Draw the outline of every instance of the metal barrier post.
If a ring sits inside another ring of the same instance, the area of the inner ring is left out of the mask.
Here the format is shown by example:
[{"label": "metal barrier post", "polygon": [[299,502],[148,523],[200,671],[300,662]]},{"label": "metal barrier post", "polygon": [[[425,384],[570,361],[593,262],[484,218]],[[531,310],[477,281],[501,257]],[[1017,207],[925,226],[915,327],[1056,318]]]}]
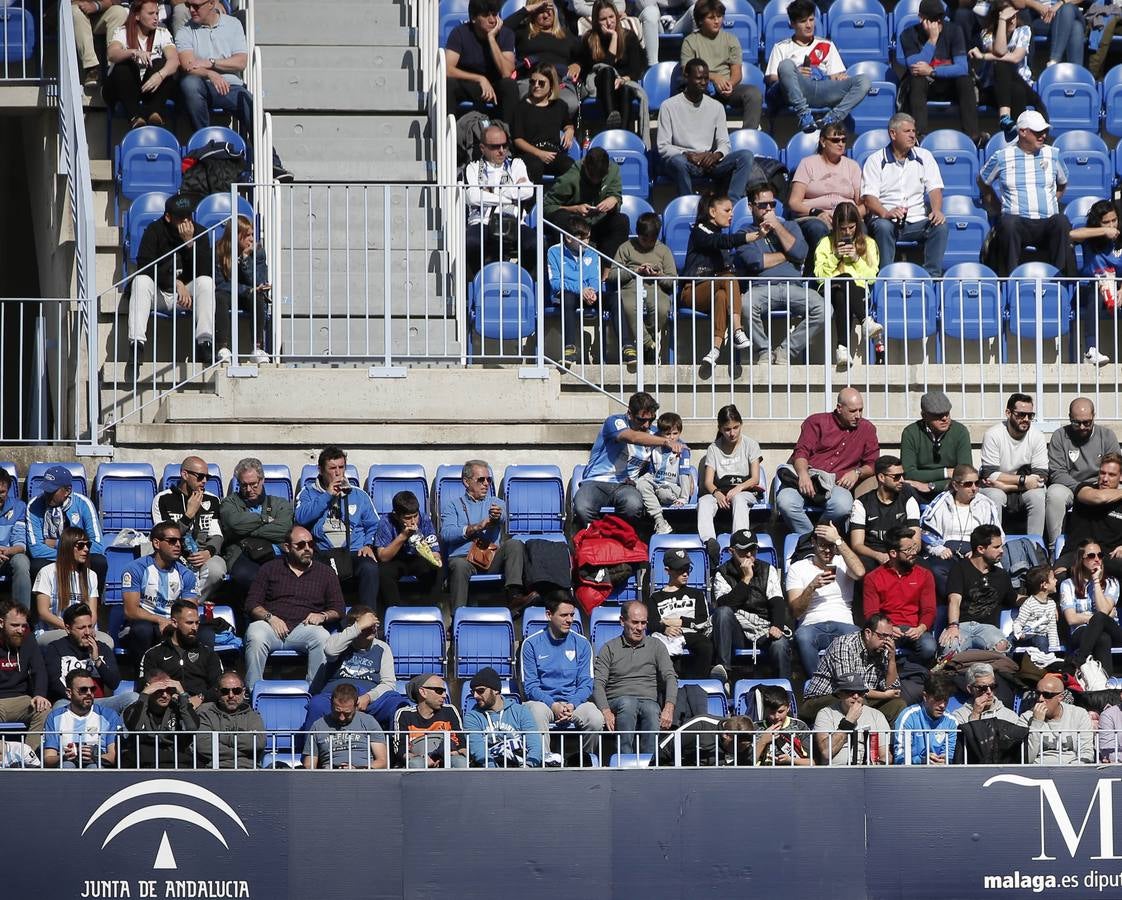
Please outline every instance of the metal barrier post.
[{"label": "metal barrier post", "polygon": [[543,245],[543,188],[539,184],[535,189],[535,202],[539,212],[536,223],[536,252],[535,265],[537,276],[535,280],[535,346],[535,360],[534,365],[519,368],[519,379],[549,379],[549,370],[545,364],[545,336]]},{"label": "metal barrier post", "polygon": [[382,366],[372,366],[367,370],[370,378],[406,378],[407,370],[404,366],[392,366],[392,320],[391,271],[391,248],[392,220],[390,198],[391,185],[385,184],[383,188],[383,233],[384,237],[383,282],[383,314],[384,338],[383,342],[384,362]]}]

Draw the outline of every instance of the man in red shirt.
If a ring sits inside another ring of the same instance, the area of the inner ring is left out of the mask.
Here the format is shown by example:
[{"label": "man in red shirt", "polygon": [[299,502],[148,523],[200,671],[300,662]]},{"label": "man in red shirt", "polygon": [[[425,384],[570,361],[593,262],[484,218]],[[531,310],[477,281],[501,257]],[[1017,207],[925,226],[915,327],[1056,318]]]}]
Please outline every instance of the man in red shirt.
[{"label": "man in red shirt", "polygon": [[856,388],[848,387],[840,391],[834,412],[813,414],[803,421],[799,438],[788,464],[778,470],[782,485],[776,496],[776,503],[790,530],[797,534],[809,533],[814,528],[807,514],[807,505],[824,506],[821,521],[839,524],[848,517],[853,503],[853,491],[860,481],[873,475],[875,462],[881,453],[875,426],[863,417],[863,397]]},{"label": "man in red shirt", "polygon": [[864,580],[864,615],[869,616],[879,612],[886,615],[893,624],[896,635],[896,646],[905,651],[912,660],[929,668],[933,664],[936,653],[936,643],[933,633],[936,607],[934,579],[930,571],[915,564],[921,544],[913,529],[905,527],[894,527],[886,533],[889,561],[868,574]]}]

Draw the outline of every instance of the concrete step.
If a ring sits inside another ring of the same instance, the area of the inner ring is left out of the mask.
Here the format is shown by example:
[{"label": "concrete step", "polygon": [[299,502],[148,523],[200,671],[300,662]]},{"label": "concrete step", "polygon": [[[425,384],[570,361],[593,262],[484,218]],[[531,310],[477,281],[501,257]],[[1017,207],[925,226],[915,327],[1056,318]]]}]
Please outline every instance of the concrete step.
[{"label": "concrete step", "polygon": [[404,3],[372,2],[360,0],[343,0],[328,4],[310,4],[301,0],[260,0],[256,8],[256,41],[259,46],[290,45],[387,46],[407,46],[415,42]]},{"label": "concrete step", "polygon": [[[290,256],[284,254],[281,264],[284,277],[282,286],[286,310],[300,315],[310,312],[340,314],[349,309],[353,314],[368,310],[371,315],[381,315],[384,309],[386,251],[378,250],[328,253],[314,250],[311,255],[297,250]],[[444,314],[444,277],[446,262],[442,252],[409,251],[390,252],[389,284],[391,307],[395,314]]]},{"label": "concrete step", "polygon": [[380,185],[335,187],[312,185],[297,185],[282,192],[281,240],[286,246],[326,248],[384,248],[386,244],[385,210],[388,203],[390,244],[394,248],[444,249],[441,194],[423,186],[392,186],[388,189]]},{"label": "concrete step", "polygon": [[262,48],[266,107],[272,112],[329,110],[339,112],[421,112],[424,100],[418,90],[416,48],[384,47],[331,47],[275,46]]},{"label": "concrete step", "polygon": [[[358,360],[367,365],[380,365],[384,356],[384,323],[381,319],[291,317],[284,311],[285,318],[281,330],[283,352],[289,357],[296,357],[324,364],[332,364],[340,360]],[[391,342],[391,353],[397,360],[436,356],[458,361],[461,352],[453,320],[416,318],[408,321],[394,320]]]},{"label": "concrete step", "polygon": [[274,142],[285,162],[299,180],[335,182],[426,182],[429,177],[429,164],[422,161],[428,151],[428,123],[426,117],[409,115],[370,117],[280,113],[273,116]]}]

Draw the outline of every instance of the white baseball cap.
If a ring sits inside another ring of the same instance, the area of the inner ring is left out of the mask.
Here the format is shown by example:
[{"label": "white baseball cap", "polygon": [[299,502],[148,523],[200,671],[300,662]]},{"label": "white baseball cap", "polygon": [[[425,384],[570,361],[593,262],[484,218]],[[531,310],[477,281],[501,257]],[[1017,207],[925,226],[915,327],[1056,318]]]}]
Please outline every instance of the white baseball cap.
[{"label": "white baseball cap", "polygon": [[1033,110],[1028,110],[1021,113],[1017,119],[1016,126],[1019,129],[1028,129],[1037,132],[1049,130],[1050,125],[1040,112]]}]

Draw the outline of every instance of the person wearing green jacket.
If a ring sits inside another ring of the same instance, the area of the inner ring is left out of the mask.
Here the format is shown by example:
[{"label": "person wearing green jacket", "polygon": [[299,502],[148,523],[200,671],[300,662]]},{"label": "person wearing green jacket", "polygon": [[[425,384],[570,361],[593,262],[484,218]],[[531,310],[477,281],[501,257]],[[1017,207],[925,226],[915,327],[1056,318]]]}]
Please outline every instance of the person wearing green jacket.
[{"label": "person wearing green jacket", "polygon": [[961,423],[951,419],[951,402],[942,390],[930,390],[920,400],[921,419],[906,426],[901,435],[901,458],[906,482],[912,487],[921,503],[928,503],[939,493],[946,489],[954,467],[960,464],[973,465],[971,441],[967,428]]},{"label": "person wearing green jacket", "polygon": [[622,178],[619,166],[611,160],[603,148],[596,147],[589,150],[582,160],[554,181],[543,200],[545,217],[561,228],[566,217],[564,213],[579,215],[590,223],[592,243],[598,251],[610,261],[614,258],[619,247],[629,238],[630,226],[627,216],[621,211],[622,199]]},{"label": "person wearing green jacket", "polygon": [[[259,459],[250,457],[240,460],[233,471],[238,490],[224,498],[218,511],[224,540],[223,554],[230,577],[243,598],[247,594],[261,564],[271,558],[265,554],[271,549],[272,556],[279,555],[279,545],[286,537],[294,522],[293,504],[285,498],[266,495],[263,465]],[[266,542],[273,546],[267,549]]]}]

